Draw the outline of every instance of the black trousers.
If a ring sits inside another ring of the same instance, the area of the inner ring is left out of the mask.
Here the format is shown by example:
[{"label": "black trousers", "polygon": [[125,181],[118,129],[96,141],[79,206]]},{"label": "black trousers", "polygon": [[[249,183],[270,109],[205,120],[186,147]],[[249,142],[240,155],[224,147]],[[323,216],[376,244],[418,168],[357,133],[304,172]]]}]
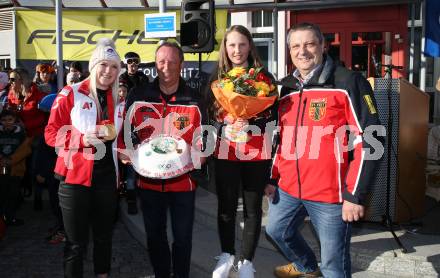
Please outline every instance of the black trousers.
[{"label": "black trousers", "polygon": [[[65,277],[83,277],[83,254],[88,240],[90,225],[92,229],[93,239],[93,256],[94,270],[95,274],[100,274],[109,273],[111,268],[112,240],[113,225],[117,203],[116,180],[110,186],[100,187],[95,186],[89,187],[67,184],[61,181],[59,189],[59,197],[67,239],[64,251],[64,267]],[[109,176],[114,179],[114,175],[106,175]]]},{"label": "black trousers", "polygon": [[50,177],[47,177],[44,183],[39,183],[37,180],[35,184],[41,188],[46,188],[48,189],[49,197],[50,204],[52,212],[56,219],[56,229],[59,230],[64,230],[64,226],[63,222],[61,209],[60,207],[59,196],[58,194],[60,181],[53,176],[48,176]]},{"label": "black trousers", "polygon": [[270,169],[270,161],[266,160],[262,161],[246,161],[246,162],[215,159],[216,190],[218,201],[218,229],[222,252],[235,254],[235,227],[239,193],[243,199],[244,222],[243,239],[241,250],[240,259],[252,260],[254,256],[261,230],[262,206],[262,199],[265,187],[269,177]]},{"label": "black trousers", "polygon": [[[162,192],[144,189],[139,190],[147,239],[148,249],[150,260],[153,266],[156,278],[169,278],[172,264],[174,278],[189,278],[190,267],[192,246],[192,235],[194,218],[195,198],[195,191],[185,192]],[[168,210],[170,211],[173,239],[171,252],[167,236],[167,214]]]},{"label": "black trousers", "polygon": [[4,216],[7,220],[11,220],[15,218],[16,213],[18,205],[18,200],[20,193],[20,183],[21,177],[12,176],[8,175],[0,175],[0,217]]}]

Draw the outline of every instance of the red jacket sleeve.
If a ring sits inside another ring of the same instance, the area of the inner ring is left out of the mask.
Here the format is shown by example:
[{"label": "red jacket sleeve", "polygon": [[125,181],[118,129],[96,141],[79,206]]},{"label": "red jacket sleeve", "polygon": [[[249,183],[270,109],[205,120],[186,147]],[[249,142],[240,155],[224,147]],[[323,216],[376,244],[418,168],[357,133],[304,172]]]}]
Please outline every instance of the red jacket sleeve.
[{"label": "red jacket sleeve", "polygon": [[[65,87],[58,95],[53,104],[51,110],[49,120],[44,133],[46,143],[50,146],[57,148],[72,149],[78,149],[84,147],[82,140],[83,135],[78,131],[72,127],[70,115],[71,110],[74,104],[74,97],[70,87]],[[70,143],[72,142],[76,142],[75,146]]]}]

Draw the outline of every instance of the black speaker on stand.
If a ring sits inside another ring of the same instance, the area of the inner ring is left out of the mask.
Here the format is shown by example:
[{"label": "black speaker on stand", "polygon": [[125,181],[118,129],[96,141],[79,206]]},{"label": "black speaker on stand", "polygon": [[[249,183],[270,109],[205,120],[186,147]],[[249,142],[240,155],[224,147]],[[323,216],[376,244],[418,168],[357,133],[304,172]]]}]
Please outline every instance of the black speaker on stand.
[{"label": "black speaker on stand", "polygon": [[213,0],[183,0],[181,7],[181,18],[180,41],[182,48],[185,53],[206,53],[214,51],[215,37],[215,4]]}]

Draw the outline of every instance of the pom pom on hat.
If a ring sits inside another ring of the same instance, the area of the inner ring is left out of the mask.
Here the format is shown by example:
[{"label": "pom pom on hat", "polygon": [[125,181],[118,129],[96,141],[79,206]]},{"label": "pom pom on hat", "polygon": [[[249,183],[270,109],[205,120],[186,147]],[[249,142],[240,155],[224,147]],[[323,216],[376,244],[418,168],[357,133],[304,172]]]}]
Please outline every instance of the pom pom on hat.
[{"label": "pom pom on hat", "polygon": [[121,60],[117,52],[116,53],[116,48],[114,43],[111,39],[107,38],[102,38],[97,42],[97,46],[93,52],[89,62],[89,71],[90,71],[100,62],[104,60],[116,61],[115,62],[117,63],[119,70],[120,68]]}]

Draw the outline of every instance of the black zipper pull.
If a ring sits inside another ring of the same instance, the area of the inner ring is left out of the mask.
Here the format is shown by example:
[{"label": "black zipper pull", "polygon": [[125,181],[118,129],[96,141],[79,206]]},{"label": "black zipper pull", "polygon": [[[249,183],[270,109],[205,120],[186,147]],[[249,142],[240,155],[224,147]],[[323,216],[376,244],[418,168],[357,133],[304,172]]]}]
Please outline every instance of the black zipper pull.
[{"label": "black zipper pull", "polygon": [[306,97],[303,102],[303,109],[301,119],[301,126],[303,126],[304,120],[305,111],[306,109],[307,97]]}]

